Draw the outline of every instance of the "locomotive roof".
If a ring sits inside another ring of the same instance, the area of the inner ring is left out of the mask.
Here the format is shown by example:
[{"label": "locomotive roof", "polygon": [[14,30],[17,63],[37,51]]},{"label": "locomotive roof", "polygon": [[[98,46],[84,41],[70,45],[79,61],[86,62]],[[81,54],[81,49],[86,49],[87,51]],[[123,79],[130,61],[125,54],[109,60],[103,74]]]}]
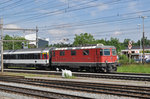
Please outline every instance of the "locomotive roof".
[{"label": "locomotive roof", "polygon": [[70,47],[56,48],[51,48],[53,47],[49,48],[39,48],[25,49],[11,50],[4,50],[4,53],[24,53],[37,52],[38,53],[43,52],[47,52],[51,49],[56,50],[67,50],[80,49],[89,49],[102,48],[116,48],[113,46],[88,46],[84,47]]},{"label": "locomotive roof", "polygon": [[89,49],[102,48],[116,48],[113,46],[107,46],[101,45],[103,46],[92,46],[80,47],[70,47],[58,48],[53,49],[55,50],[67,50],[80,49]]}]

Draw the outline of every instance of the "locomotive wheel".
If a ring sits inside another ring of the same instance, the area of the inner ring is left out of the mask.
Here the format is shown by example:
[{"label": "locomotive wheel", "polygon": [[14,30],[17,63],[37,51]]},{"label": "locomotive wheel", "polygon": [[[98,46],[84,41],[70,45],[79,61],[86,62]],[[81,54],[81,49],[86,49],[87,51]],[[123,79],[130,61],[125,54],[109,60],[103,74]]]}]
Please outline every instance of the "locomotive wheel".
[{"label": "locomotive wheel", "polygon": [[113,70],[113,66],[112,65],[108,65],[107,68],[107,72],[112,72]]},{"label": "locomotive wheel", "polygon": [[117,67],[113,64],[112,65],[108,65],[107,68],[107,72],[113,72],[117,71]]},{"label": "locomotive wheel", "polygon": [[95,71],[95,69],[94,68],[90,68],[90,72],[94,73]]}]

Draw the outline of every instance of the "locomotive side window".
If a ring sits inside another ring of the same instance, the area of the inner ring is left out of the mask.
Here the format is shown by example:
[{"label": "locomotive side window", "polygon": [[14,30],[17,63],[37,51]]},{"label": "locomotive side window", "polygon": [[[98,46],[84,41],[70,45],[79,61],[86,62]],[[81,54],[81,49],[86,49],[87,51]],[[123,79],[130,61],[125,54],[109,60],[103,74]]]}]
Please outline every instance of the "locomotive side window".
[{"label": "locomotive side window", "polygon": [[65,51],[60,51],[60,56],[64,56],[65,55]]},{"label": "locomotive side window", "polygon": [[104,49],[104,55],[109,56],[110,54],[110,49]]},{"label": "locomotive side window", "polygon": [[75,56],[76,55],[76,51],[72,50],[71,51],[71,56]]},{"label": "locomotive side window", "polygon": [[112,55],[116,55],[116,49],[112,49]]},{"label": "locomotive side window", "polygon": [[103,56],[103,49],[100,49],[100,55]]},{"label": "locomotive side window", "polygon": [[83,50],[83,55],[89,55],[89,50]]}]

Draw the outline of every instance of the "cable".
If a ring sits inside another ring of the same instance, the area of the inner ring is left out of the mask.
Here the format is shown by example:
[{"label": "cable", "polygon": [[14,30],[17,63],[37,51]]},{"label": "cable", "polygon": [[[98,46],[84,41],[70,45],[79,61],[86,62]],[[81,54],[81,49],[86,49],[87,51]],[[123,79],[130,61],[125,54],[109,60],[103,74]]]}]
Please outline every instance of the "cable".
[{"label": "cable", "polygon": [[[16,23],[22,21],[26,21],[33,20],[45,17],[50,16],[53,14],[55,15],[58,14],[66,13],[66,12],[62,12],[63,11],[66,11],[66,9],[65,7],[65,9],[61,9],[56,11],[46,13],[40,16],[38,15],[33,16],[35,17],[31,17],[19,20],[14,22],[8,23],[6,24],[11,24]],[[91,6],[85,7],[78,9],[76,9],[68,11],[67,12],[71,12],[74,11],[78,10],[85,9],[98,6],[102,4],[98,4],[97,5],[93,5]],[[108,4],[113,3],[115,3],[121,0],[112,0],[114,1],[103,3],[103,4],[107,4],[108,3]],[[73,6],[71,7],[75,7],[77,6]],[[57,13],[59,12],[61,11],[61,12],[61,13]],[[95,1],[96,0],[94,0],[94,1]]]},{"label": "cable", "polygon": [[7,1],[0,3],[0,5],[2,5],[11,1],[13,0],[7,0]]}]

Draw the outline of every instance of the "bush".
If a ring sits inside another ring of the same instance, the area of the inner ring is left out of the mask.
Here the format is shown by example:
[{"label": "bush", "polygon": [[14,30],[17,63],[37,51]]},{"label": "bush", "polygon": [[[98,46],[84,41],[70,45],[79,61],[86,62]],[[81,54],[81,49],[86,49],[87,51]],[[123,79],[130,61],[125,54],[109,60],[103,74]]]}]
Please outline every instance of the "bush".
[{"label": "bush", "polygon": [[134,63],[134,59],[129,60],[129,58],[125,55],[120,55],[119,58],[119,63],[124,64]]}]

